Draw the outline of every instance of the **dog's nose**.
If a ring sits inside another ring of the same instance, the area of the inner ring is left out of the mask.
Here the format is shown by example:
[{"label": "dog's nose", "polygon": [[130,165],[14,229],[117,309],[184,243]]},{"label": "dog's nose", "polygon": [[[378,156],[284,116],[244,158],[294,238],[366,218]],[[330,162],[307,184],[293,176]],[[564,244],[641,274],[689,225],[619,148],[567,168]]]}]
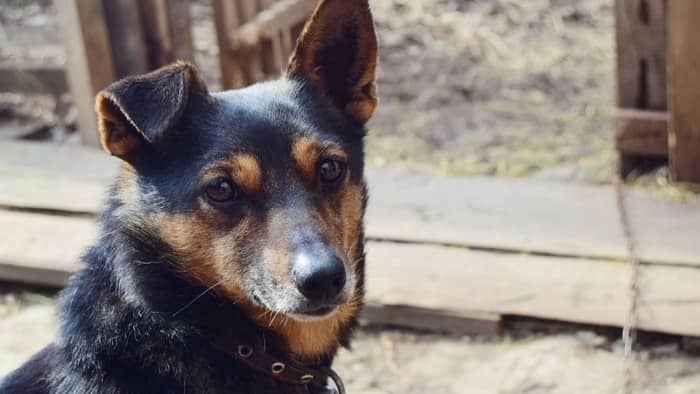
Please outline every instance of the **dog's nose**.
[{"label": "dog's nose", "polygon": [[306,297],[311,300],[318,302],[328,302],[335,298],[341,291],[344,287],[346,282],[346,274],[344,265],[342,261],[334,255],[326,257],[313,257],[306,253],[298,253],[295,259],[293,274],[293,279],[299,291]]}]

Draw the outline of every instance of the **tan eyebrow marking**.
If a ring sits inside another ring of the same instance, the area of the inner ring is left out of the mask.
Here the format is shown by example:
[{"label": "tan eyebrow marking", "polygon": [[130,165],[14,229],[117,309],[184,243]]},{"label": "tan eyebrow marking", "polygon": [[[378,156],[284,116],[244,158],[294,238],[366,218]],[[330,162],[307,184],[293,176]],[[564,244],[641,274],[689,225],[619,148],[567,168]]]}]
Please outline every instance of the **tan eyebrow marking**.
[{"label": "tan eyebrow marking", "polygon": [[204,170],[204,174],[201,179],[202,186],[219,176],[230,176],[236,185],[245,194],[254,198],[260,197],[263,191],[263,176],[261,167],[257,159],[251,154],[244,153],[234,155],[226,159],[212,163],[208,168]]},{"label": "tan eyebrow marking", "polygon": [[292,157],[297,168],[300,172],[304,181],[309,184],[315,182],[318,163],[322,156],[329,156],[334,155],[342,158],[347,159],[345,152],[337,145],[330,143],[324,143],[308,136],[304,136],[296,139],[293,143],[292,148]]},{"label": "tan eyebrow marking", "polygon": [[257,197],[261,195],[263,190],[262,179],[262,172],[261,167],[257,159],[252,154],[238,154],[228,160],[229,170],[232,178],[236,185],[241,188],[243,192],[250,196]]}]

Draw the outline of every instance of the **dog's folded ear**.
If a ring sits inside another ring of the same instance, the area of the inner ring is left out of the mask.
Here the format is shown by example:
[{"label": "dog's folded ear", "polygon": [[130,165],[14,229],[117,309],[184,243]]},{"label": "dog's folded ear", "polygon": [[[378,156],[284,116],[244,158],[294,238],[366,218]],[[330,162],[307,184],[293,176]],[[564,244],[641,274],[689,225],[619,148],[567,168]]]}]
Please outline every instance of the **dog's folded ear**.
[{"label": "dog's folded ear", "polygon": [[196,91],[206,94],[206,88],[194,66],[188,63],[179,62],[141,76],[129,77],[114,83],[99,93],[96,98],[96,108],[102,145],[106,151],[134,165],[144,161],[157,150],[157,146],[167,139],[168,133],[177,123],[183,113],[189,98]]},{"label": "dog's folded ear", "polygon": [[378,103],[375,76],[377,61],[377,43],[372,15],[367,0],[321,0],[300,36],[295,51],[290,60],[287,73],[290,78],[302,76],[312,81],[321,91],[332,99],[337,106],[353,119],[363,124],[370,119]]}]

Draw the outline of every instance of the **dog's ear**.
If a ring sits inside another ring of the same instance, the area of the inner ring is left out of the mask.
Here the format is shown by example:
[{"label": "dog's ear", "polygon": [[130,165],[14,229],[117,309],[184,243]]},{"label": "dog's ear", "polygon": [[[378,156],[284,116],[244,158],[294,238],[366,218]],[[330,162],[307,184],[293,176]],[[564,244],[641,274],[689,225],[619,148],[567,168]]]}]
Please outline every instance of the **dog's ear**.
[{"label": "dog's ear", "polygon": [[377,43],[372,15],[367,0],[321,0],[300,36],[288,67],[288,76],[292,78],[302,76],[310,80],[325,94],[330,97],[339,108],[352,118],[363,124],[370,119],[378,103],[375,75],[377,63]]},{"label": "dog's ear", "polygon": [[96,98],[96,103],[101,141],[104,149],[111,154],[133,165],[137,165],[157,151],[157,147],[167,139],[168,133],[181,117],[189,98],[195,91],[206,94],[206,88],[195,67],[189,63],[179,62],[144,75],[126,78],[114,83],[99,93]]}]

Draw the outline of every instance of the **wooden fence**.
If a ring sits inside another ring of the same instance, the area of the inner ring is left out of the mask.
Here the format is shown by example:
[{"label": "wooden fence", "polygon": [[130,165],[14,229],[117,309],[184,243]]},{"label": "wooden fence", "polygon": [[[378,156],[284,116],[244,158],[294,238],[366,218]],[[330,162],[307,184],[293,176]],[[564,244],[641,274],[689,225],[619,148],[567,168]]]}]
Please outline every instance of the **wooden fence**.
[{"label": "wooden fence", "polygon": [[[84,144],[99,146],[93,105],[94,95],[110,83],[125,76],[143,73],[179,59],[194,61],[190,9],[190,0],[55,0],[59,14],[59,22],[67,54],[66,75],[79,113],[78,124]],[[242,87],[278,75],[282,70],[305,21],[316,4],[316,0],[213,0],[223,88]]]},{"label": "wooden fence", "polygon": [[700,84],[700,31],[696,22],[700,12],[700,0],[616,0],[618,105],[617,130],[617,148],[620,154],[622,175],[627,175],[647,159],[668,160],[671,176],[674,181],[700,184]]},{"label": "wooden fence", "polygon": [[[626,175],[650,159],[657,161],[668,160],[673,181],[700,184],[700,68],[700,29],[695,26],[700,13],[700,0],[615,0],[617,55],[618,105],[616,145],[620,156],[621,172]],[[114,80],[153,69],[177,59],[193,60],[190,8],[190,0],[55,0],[63,39],[67,52],[66,77],[61,69],[37,65],[28,65],[19,73],[0,64],[0,90],[49,93],[56,95],[70,88],[79,113],[78,124],[85,145],[99,145],[93,108],[93,96]],[[213,4],[223,89],[237,88],[278,75],[283,68],[306,19],[316,4],[316,0],[212,0]]]}]

